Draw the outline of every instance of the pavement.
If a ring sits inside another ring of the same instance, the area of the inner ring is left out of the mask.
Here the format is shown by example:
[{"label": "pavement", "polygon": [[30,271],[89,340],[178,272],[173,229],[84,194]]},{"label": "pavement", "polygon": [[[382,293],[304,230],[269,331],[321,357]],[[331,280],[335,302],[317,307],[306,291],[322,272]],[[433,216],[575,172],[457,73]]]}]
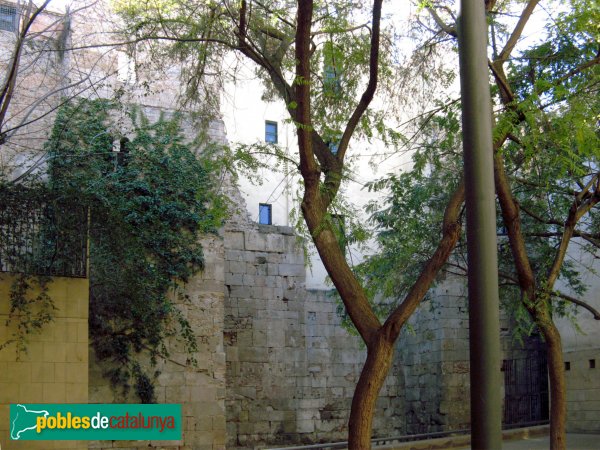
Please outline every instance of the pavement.
[{"label": "pavement", "polygon": [[[546,425],[503,431],[503,450],[547,450],[550,448],[549,439],[549,427]],[[385,450],[444,450],[448,449],[459,450],[470,450],[470,435],[458,435],[440,438],[387,445],[374,448]],[[600,434],[581,434],[567,433],[567,450],[600,450]]]},{"label": "pavement", "polygon": [[[504,441],[502,448],[504,450],[548,450],[550,447],[548,436],[542,436],[510,441]],[[567,436],[567,443],[566,448],[569,450],[600,450],[600,434],[568,434]],[[467,450],[472,447],[459,447],[459,449]]]}]

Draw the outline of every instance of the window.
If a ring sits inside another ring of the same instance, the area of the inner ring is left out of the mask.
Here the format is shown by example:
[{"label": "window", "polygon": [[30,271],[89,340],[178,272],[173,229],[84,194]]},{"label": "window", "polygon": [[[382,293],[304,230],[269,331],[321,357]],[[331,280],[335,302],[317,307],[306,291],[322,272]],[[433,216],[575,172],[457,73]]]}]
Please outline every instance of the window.
[{"label": "window", "polygon": [[326,42],[323,48],[323,91],[325,96],[337,98],[340,96],[342,90],[340,69],[343,59],[343,55],[340,48],[335,46],[332,42]]},{"label": "window", "polygon": [[589,368],[591,369],[595,369],[596,365],[596,363],[595,359],[590,359],[589,362]]},{"label": "window", "polygon": [[117,166],[127,166],[129,157],[129,139],[126,137],[122,137],[119,142],[119,151],[117,154]]},{"label": "window", "polygon": [[3,30],[12,32],[16,31],[17,27],[17,12],[16,8],[11,6],[5,5],[0,5],[0,30]]},{"label": "window", "polygon": [[332,97],[337,97],[341,92],[341,84],[339,75],[336,69],[333,65],[325,64],[323,72],[323,83],[324,91],[325,95]]},{"label": "window", "polygon": [[325,143],[333,155],[337,155],[342,136],[341,132],[334,130],[330,130],[325,132]]},{"label": "window", "polygon": [[265,121],[265,141],[269,143],[274,143],[275,145],[278,141],[278,127],[277,122],[269,121]]},{"label": "window", "polygon": [[263,224],[270,225],[272,224],[272,205],[270,204],[265,204],[261,203],[260,205],[259,203],[259,224]]},{"label": "window", "polygon": [[571,362],[567,361],[564,363],[565,367],[565,371],[570,371],[570,363]]},{"label": "window", "polygon": [[334,141],[336,142],[331,141],[326,143],[331,152],[335,155],[337,155],[339,147],[339,141]]}]

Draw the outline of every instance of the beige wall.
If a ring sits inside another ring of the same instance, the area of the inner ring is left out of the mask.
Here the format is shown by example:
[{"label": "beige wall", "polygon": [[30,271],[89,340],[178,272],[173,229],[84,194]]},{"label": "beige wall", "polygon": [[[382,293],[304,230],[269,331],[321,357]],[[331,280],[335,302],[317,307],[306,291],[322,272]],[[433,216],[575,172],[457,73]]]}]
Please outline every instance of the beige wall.
[{"label": "beige wall", "polygon": [[[55,277],[48,285],[48,294],[54,300],[56,308],[54,321],[44,326],[39,334],[30,334],[27,354],[20,354],[18,361],[14,342],[0,351],[0,444],[4,450],[19,449],[33,450],[38,449],[87,448],[87,443],[72,441],[43,441],[39,442],[27,441],[11,441],[9,437],[9,404],[16,403],[88,403],[88,301],[89,283],[87,279]],[[14,323],[6,326],[10,305],[10,288],[14,279],[13,275],[2,273],[0,277],[0,344],[10,339],[15,329]],[[37,295],[33,289],[31,295]]]}]

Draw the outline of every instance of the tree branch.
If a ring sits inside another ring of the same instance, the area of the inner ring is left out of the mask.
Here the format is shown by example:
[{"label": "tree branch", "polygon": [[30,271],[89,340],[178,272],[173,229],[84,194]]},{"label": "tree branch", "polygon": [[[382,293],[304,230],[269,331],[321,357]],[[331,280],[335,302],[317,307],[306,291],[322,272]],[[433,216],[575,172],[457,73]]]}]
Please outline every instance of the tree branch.
[{"label": "tree branch", "polygon": [[[45,0],[43,4],[30,15],[30,10],[24,14],[26,21],[22,27],[15,44],[14,52],[9,68],[6,80],[0,92],[0,137],[3,137],[2,129],[8,109],[10,105],[16,84],[21,56],[25,39],[30,28],[37,17],[46,7],[51,0]],[[34,4],[31,1],[30,8]]]},{"label": "tree branch", "polygon": [[582,307],[592,313],[595,320],[600,320],[600,312],[593,307],[587,303],[583,301],[570,296],[558,291],[553,291],[552,295],[575,304]]},{"label": "tree branch", "polygon": [[496,60],[501,64],[507,60],[512,52],[520,37],[526,24],[531,16],[536,6],[539,2],[539,0],[529,0],[520,17],[519,20],[512,33],[501,52]]},{"label": "tree branch", "polygon": [[373,4],[372,21],[372,30],[370,46],[369,67],[369,79],[368,84],[358,104],[348,122],[341,139],[338,148],[337,159],[343,162],[345,154],[349,144],[350,139],[362,116],[368,107],[372,100],[377,87],[380,39],[380,27],[382,0],[374,0]]},{"label": "tree branch", "polygon": [[449,35],[455,37],[455,39],[458,35],[457,34],[456,28],[455,26],[451,26],[445,23],[437,13],[434,8],[427,8],[428,11],[434,20],[436,24],[440,27],[440,29]]},{"label": "tree branch", "polygon": [[433,254],[416,280],[402,303],[398,305],[383,325],[382,332],[388,341],[392,343],[396,340],[403,326],[415,310],[431,286],[440,269],[445,265],[460,236],[461,228],[461,222],[460,217],[465,195],[464,181],[462,181],[452,195],[445,209],[442,231],[442,238]]},{"label": "tree branch", "polygon": [[582,202],[582,200],[589,189],[594,183],[594,179],[600,176],[599,174],[590,180],[590,181],[574,200],[572,204],[567,218],[564,224],[564,228],[559,247],[556,254],[552,265],[547,274],[547,288],[552,289],[560,274],[560,270],[562,266],[570,241],[574,234],[575,227],[582,216],[589,212],[600,199],[598,191],[593,195]]}]

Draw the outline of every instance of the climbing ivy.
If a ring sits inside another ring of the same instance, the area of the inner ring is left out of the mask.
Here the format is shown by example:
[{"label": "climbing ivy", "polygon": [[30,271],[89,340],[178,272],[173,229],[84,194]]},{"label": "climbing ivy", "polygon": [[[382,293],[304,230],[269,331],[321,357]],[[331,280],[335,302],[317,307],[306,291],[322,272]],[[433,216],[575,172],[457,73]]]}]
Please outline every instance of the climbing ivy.
[{"label": "climbing ivy", "polygon": [[48,294],[48,285],[51,281],[50,277],[19,274],[13,280],[9,293],[9,312],[5,326],[11,326],[12,332],[9,338],[4,342],[0,344],[0,350],[14,343],[16,351],[16,359],[20,359],[22,355],[27,353],[27,346],[30,335],[39,333],[43,327],[54,320],[53,312],[56,308],[53,299]]},{"label": "climbing ivy", "polygon": [[[174,302],[180,296],[181,287],[194,274],[205,267],[200,237],[217,229],[224,218],[223,200],[215,192],[213,181],[214,162],[208,157],[197,157],[192,146],[184,141],[178,117],[160,119],[153,124],[137,109],[127,112],[123,123],[130,123],[127,138],[112,130],[120,128],[112,117],[119,117],[117,105],[105,100],[82,100],[62,108],[58,114],[46,149],[49,159],[48,188],[64,197],[76,199],[89,207],[90,291],[90,339],[97,358],[105,363],[105,375],[125,393],[134,385],[135,391],[143,402],[155,401],[152,381],[159,374],[141,361],[148,355],[152,366],[156,366],[157,358],[168,357],[167,338],[174,337],[182,341],[192,363],[197,344],[190,324]],[[112,151],[116,142],[121,152]]]}]

